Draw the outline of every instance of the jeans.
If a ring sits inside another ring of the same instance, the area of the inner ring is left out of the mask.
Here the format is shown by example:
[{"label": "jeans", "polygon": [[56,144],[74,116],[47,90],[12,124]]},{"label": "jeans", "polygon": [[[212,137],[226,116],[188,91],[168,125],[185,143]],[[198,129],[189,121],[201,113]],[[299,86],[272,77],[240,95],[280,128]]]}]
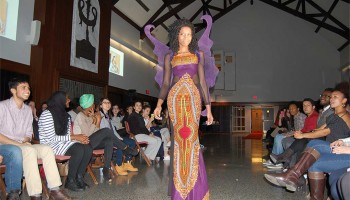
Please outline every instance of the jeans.
[{"label": "jeans", "polygon": [[284,152],[283,146],[282,144],[282,140],[287,137],[281,134],[277,134],[274,140],[274,142],[272,152],[273,154],[278,155]]},{"label": "jeans", "polygon": [[22,154],[22,150],[18,147],[14,145],[0,145],[0,153],[3,157],[3,162],[6,166],[5,178],[5,182],[7,187],[6,189],[7,193],[8,193],[15,190],[21,190],[21,182],[23,174],[23,165],[22,160],[23,162]]},{"label": "jeans", "polygon": [[347,172],[347,168],[342,168],[342,169],[335,171],[331,173],[330,174],[328,181],[330,186],[331,195],[333,199],[334,200],[340,200],[341,198],[337,188],[337,183],[340,178]]},{"label": "jeans", "polygon": [[317,140],[312,140],[308,143],[307,147],[309,147],[313,148],[320,153],[320,158],[310,167],[308,171],[311,172],[321,172],[330,173],[343,168],[350,167],[350,154],[334,154],[331,152],[330,143],[326,141],[315,139]]},{"label": "jeans", "polygon": [[92,155],[92,150],[93,152],[91,145],[87,144],[76,143],[69,147],[69,148],[65,154],[66,155],[71,156],[70,161],[69,159],[68,177],[69,179],[74,180],[77,176],[78,175],[84,175],[87,167],[91,159]]},{"label": "jeans", "polygon": [[[119,166],[123,165],[122,164],[122,161],[123,153],[122,149],[118,148],[115,152],[114,163],[118,165]],[[123,137],[123,142],[128,146],[133,149],[134,147],[135,149],[136,144],[134,140],[128,137]],[[132,160],[132,155],[125,155],[126,157],[126,161],[128,161]]]}]

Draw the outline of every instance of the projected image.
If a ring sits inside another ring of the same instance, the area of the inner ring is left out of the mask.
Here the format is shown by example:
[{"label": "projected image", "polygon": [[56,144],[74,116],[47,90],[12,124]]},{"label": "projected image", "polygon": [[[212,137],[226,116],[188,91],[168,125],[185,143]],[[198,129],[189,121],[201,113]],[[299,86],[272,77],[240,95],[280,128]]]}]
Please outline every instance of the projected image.
[{"label": "projected image", "polygon": [[110,47],[110,59],[109,68],[109,72],[118,75],[123,76],[124,57],[124,53],[112,47]]},{"label": "projected image", "polygon": [[19,0],[0,0],[0,36],[5,37],[12,40],[16,40],[17,24],[18,16]]}]

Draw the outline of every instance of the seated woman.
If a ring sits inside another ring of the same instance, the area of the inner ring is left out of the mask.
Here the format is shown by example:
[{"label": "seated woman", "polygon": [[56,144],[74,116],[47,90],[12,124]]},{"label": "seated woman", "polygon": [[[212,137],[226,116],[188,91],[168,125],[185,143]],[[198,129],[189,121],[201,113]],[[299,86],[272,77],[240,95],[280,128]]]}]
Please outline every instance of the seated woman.
[{"label": "seated woman", "polygon": [[151,132],[146,128],[144,120],[142,116],[141,115],[142,105],[140,101],[135,101],[134,106],[134,112],[130,114],[130,115],[127,120],[129,124],[131,132],[135,135],[136,140],[140,142],[144,141],[148,143],[147,147],[144,153],[151,161],[154,161],[159,149],[160,149],[161,143],[161,139],[157,137]]},{"label": "seated woman", "polygon": [[38,123],[39,129],[40,143],[48,145],[51,147],[56,155],[64,155],[71,156],[69,163],[69,167],[67,180],[65,184],[65,188],[75,191],[82,191],[89,187],[88,186],[83,179],[87,166],[88,165],[92,155],[92,149],[89,143],[89,138],[85,135],[81,134],[77,135],[71,135],[71,118],[65,109],[69,106],[70,101],[65,92],[59,92],[54,93],[48,100],[48,107],[41,115]]},{"label": "seated woman", "polygon": [[331,95],[330,104],[335,111],[335,113],[329,116],[326,121],[326,127],[313,133],[295,133],[293,137],[300,138],[317,138],[326,136],[326,141],[320,140],[313,140],[309,142],[305,150],[296,165],[284,173],[276,174],[265,174],[265,178],[272,183],[284,187],[291,191],[295,191],[298,185],[299,178],[308,170],[308,173],[311,199],[323,199],[325,182],[324,173],[330,173],[342,168],[350,167],[350,154],[337,154],[338,144],[339,144],[338,139],[350,137],[350,115],[345,109],[348,99],[348,93],[336,89]]},{"label": "seated woman", "polygon": [[[132,149],[134,149],[136,145],[135,141],[127,137],[122,138],[118,133],[116,129],[113,125],[109,112],[111,108],[111,103],[108,98],[101,98],[99,104],[102,119],[101,120],[100,128],[108,128],[112,129],[115,136],[125,144]],[[122,162],[123,158],[123,150],[117,147],[114,161],[117,172],[120,175],[128,175],[127,171],[134,171],[134,172],[138,171],[138,169],[132,166],[131,162],[133,155],[129,153],[128,155],[125,151],[126,161],[128,162],[124,163]]]}]

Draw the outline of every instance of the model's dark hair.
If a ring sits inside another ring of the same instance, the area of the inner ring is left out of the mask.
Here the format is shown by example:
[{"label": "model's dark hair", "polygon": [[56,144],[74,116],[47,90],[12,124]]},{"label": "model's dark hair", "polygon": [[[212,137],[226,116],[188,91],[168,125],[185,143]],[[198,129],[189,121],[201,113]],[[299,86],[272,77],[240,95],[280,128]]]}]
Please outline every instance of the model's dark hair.
[{"label": "model's dark hair", "polygon": [[189,45],[189,50],[191,53],[195,53],[196,50],[198,50],[198,42],[196,37],[195,36],[195,29],[193,24],[187,19],[179,19],[174,22],[174,23],[170,25],[169,30],[168,36],[169,40],[170,48],[175,54],[179,51],[179,47],[178,36],[180,31],[182,27],[188,27],[191,29],[192,33],[192,39]]},{"label": "model's dark hair", "polygon": [[315,106],[315,101],[313,99],[309,98],[305,98],[303,101],[303,102],[307,101],[311,103],[313,105],[311,106]]},{"label": "model's dark hair", "polygon": [[24,83],[29,83],[27,82],[29,81],[24,78],[20,77],[16,77],[14,78],[13,78],[8,82],[9,90],[14,89],[16,89],[19,84]]}]

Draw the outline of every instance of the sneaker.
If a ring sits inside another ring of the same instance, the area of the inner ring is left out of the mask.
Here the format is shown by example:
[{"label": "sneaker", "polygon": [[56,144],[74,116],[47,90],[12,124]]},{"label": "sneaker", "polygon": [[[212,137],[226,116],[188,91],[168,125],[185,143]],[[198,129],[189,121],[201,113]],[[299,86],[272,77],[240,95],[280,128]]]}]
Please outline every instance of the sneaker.
[{"label": "sneaker", "polygon": [[281,164],[271,165],[266,166],[267,168],[272,169],[283,169],[283,164],[279,163]]},{"label": "sneaker", "polygon": [[272,160],[268,160],[262,163],[264,166],[270,166],[275,164],[270,161]]}]

